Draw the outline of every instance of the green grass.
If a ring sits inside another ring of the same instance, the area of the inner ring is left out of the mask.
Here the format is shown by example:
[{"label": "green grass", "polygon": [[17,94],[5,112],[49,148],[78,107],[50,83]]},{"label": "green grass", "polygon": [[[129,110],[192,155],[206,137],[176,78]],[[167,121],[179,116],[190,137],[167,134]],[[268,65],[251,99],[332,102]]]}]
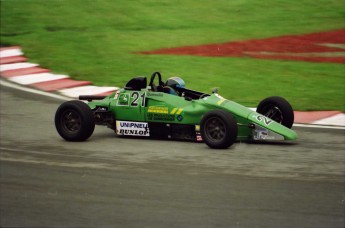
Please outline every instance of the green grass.
[{"label": "green grass", "polygon": [[30,60],[50,69],[57,73],[65,73],[76,79],[89,80],[98,85],[122,86],[132,77],[140,75],[150,76],[153,71],[160,71],[164,78],[174,75],[180,75],[186,82],[188,87],[207,92],[213,87],[220,87],[220,94],[248,106],[255,106],[262,98],[272,95],[279,95],[287,98],[296,110],[345,110],[345,66],[341,64],[315,63],[293,61],[250,59],[252,58],[231,58],[155,55],[138,55],[133,52],[169,47],[174,47],[260,38],[291,34],[301,34],[345,28],[345,2],[337,0],[322,1],[314,0],[268,0],[264,1],[248,0],[206,0],[202,1],[184,0],[177,1],[163,0],[114,1],[78,0],[12,0],[1,2],[1,45],[20,45]]}]

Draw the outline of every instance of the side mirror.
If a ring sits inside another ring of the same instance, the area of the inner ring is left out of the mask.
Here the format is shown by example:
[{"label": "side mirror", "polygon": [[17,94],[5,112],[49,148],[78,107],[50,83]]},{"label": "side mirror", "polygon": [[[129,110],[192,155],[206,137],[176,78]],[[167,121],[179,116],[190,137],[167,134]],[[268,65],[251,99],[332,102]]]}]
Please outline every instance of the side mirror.
[{"label": "side mirror", "polygon": [[219,87],[216,87],[212,89],[212,93],[218,93]]}]

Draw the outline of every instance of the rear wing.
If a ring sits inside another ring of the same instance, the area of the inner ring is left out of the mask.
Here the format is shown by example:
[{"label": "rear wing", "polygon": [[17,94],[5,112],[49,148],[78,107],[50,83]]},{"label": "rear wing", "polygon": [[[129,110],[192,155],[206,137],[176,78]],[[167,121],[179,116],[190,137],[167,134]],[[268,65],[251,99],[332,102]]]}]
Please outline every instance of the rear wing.
[{"label": "rear wing", "polygon": [[88,95],[80,95],[79,98],[79,100],[88,100],[86,101],[90,102],[94,100],[102,100],[108,96],[104,96]]}]

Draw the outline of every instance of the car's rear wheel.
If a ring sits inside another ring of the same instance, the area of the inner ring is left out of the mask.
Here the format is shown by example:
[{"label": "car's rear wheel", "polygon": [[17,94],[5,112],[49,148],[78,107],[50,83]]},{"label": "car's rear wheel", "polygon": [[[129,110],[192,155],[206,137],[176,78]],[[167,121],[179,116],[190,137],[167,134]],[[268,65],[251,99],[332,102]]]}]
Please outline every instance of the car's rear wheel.
[{"label": "car's rear wheel", "polygon": [[202,119],[200,125],[201,129],[201,134],[204,141],[208,146],[212,148],[223,149],[227,148],[233,144],[236,141],[238,129],[237,127],[237,123],[235,119],[231,113],[221,110],[213,110],[206,113]]},{"label": "car's rear wheel", "polygon": [[293,124],[294,120],[294,114],[293,109],[289,102],[283,98],[281,97],[276,96],[272,97],[269,97],[265,99],[260,102],[257,108],[257,112],[281,124],[289,128],[291,128]]},{"label": "car's rear wheel", "polygon": [[87,104],[83,102],[78,100],[70,101],[61,104],[57,110],[55,116],[55,125],[58,132],[61,137],[68,141],[83,141],[89,138],[92,134],[94,130],[95,126],[95,122],[94,115],[92,111]]}]

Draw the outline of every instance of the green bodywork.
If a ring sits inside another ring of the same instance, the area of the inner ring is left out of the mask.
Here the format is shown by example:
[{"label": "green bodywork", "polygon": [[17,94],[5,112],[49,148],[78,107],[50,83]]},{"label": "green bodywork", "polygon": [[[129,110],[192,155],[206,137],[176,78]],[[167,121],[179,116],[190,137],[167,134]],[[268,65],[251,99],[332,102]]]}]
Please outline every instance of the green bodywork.
[{"label": "green bodywork", "polygon": [[153,92],[147,89],[143,89],[137,91],[121,89],[101,100],[88,102],[89,107],[94,110],[100,107],[104,107],[113,115],[114,119],[124,121],[143,122],[148,123],[153,122],[169,124],[195,125],[197,130],[204,114],[211,110],[220,109],[230,112],[236,120],[238,125],[238,140],[244,140],[253,139],[254,129],[265,129],[278,135],[283,140],[293,140],[297,138],[297,134],[292,130],[250,109],[232,101],[226,99],[215,93],[205,96],[204,98],[191,100],[184,97],[161,92]]}]

